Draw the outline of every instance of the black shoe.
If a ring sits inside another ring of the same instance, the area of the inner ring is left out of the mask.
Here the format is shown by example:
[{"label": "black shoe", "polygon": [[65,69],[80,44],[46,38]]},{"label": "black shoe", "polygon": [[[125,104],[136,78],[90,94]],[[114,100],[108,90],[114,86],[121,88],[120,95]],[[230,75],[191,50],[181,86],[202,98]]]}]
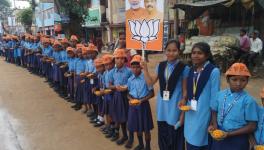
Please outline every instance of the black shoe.
[{"label": "black shoe", "polygon": [[128,137],[123,137],[117,141],[116,142],[117,145],[123,145],[125,142],[126,141],[128,140]]},{"label": "black shoe", "polygon": [[92,111],[87,113],[87,117],[93,117],[95,114],[96,113]]},{"label": "black shoe", "polygon": [[72,106],[70,107],[72,108],[76,108],[77,106],[77,104],[76,104]]},{"label": "black shoe", "polygon": [[77,105],[74,109],[77,111],[81,110],[83,108],[79,105]]},{"label": "black shoe", "polygon": [[90,122],[92,120],[97,119],[97,115],[95,113],[94,115],[90,117]]},{"label": "black shoe", "polygon": [[105,136],[106,138],[110,138],[113,137],[114,131],[113,129],[109,129],[106,135]]},{"label": "black shoe", "polygon": [[139,145],[135,147],[134,150],[144,150],[144,145]]},{"label": "black shoe", "polygon": [[128,141],[125,146],[127,149],[131,149],[133,145],[133,140],[128,140]]},{"label": "black shoe", "polygon": [[112,142],[113,140],[113,142],[118,140],[119,138],[119,133],[113,133],[111,140]]},{"label": "black shoe", "polygon": [[94,124],[98,122],[99,120],[96,118],[92,120],[90,120],[90,123],[94,123]]},{"label": "black shoe", "polygon": [[100,122],[98,122],[93,126],[96,127],[100,127],[105,124],[103,123],[105,122],[98,121]]}]

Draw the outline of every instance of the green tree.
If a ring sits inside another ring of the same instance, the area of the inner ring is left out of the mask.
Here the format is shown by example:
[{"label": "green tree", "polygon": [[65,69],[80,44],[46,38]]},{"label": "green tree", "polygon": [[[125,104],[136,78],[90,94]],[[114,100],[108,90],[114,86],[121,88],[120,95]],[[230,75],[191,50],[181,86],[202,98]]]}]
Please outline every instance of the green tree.
[{"label": "green tree", "polygon": [[0,8],[9,7],[10,7],[10,1],[8,0],[0,0]]},{"label": "green tree", "polygon": [[64,14],[69,16],[70,20],[69,24],[67,24],[63,25],[63,29],[64,29],[66,33],[71,34],[81,34],[81,26],[84,21],[84,19],[83,15],[87,14],[87,5],[89,1],[90,0],[54,0],[55,5],[58,10],[58,11],[60,14]]},{"label": "green tree", "polygon": [[33,18],[32,20],[33,16],[33,13],[32,8],[26,8],[28,9],[24,9],[19,12],[17,17],[18,21],[20,21],[23,26],[24,26],[27,32],[30,32],[30,29],[32,24]]}]

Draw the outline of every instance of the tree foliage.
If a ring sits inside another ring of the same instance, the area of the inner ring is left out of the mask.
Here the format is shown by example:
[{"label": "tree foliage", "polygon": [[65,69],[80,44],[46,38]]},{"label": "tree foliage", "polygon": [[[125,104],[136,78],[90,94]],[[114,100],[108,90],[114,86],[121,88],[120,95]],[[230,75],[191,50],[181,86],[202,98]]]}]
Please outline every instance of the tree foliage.
[{"label": "tree foliage", "polygon": [[69,24],[67,24],[63,26],[65,30],[69,30],[65,32],[67,32],[70,34],[80,34],[81,30],[81,24],[82,24],[84,20],[83,15],[87,14],[87,5],[89,1],[90,0],[54,0],[54,2],[57,8],[59,13],[62,14],[69,16],[70,20]]},{"label": "tree foliage", "polygon": [[9,7],[10,7],[10,1],[8,0],[0,0],[0,8]]},{"label": "tree foliage", "polygon": [[29,31],[32,24],[33,18],[33,13],[32,8],[28,8],[24,9],[19,12],[17,17],[18,21],[20,21],[22,25],[26,28],[27,31]]}]

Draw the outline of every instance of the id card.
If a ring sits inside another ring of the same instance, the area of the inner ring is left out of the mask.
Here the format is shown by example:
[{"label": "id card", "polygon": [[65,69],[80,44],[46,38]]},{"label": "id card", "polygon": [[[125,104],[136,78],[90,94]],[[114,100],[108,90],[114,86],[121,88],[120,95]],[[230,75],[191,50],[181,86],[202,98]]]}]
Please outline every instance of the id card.
[{"label": "id card", "polygon": [[94,79],[90,79],[90,84],[94,84]]},{"label": "id card", "polygon": [[51,63],[51,67],[52,66],[55,64]]},{"label": "id card", "polygon": [[170,91],[163,91],[163,100],[165,101],[169,101],[170,97]]},{"label": "id card", "polygon": [[195,100],[191,100],[191,109],[195,111],[197,111],[197,101]]}]

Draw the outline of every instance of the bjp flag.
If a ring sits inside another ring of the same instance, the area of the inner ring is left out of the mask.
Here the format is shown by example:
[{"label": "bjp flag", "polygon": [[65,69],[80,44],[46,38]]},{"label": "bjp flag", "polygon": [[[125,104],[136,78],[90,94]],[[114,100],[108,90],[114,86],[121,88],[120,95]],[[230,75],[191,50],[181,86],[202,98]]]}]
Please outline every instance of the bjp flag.
[{"label": "bjp flag", "polygon": [[126,0],[126,45],[127,49],[135,49],[139,50],[143,49],[145,50],[160,51],[162,50],[163,40],[163,20],[164,4],[164,0]]}]

